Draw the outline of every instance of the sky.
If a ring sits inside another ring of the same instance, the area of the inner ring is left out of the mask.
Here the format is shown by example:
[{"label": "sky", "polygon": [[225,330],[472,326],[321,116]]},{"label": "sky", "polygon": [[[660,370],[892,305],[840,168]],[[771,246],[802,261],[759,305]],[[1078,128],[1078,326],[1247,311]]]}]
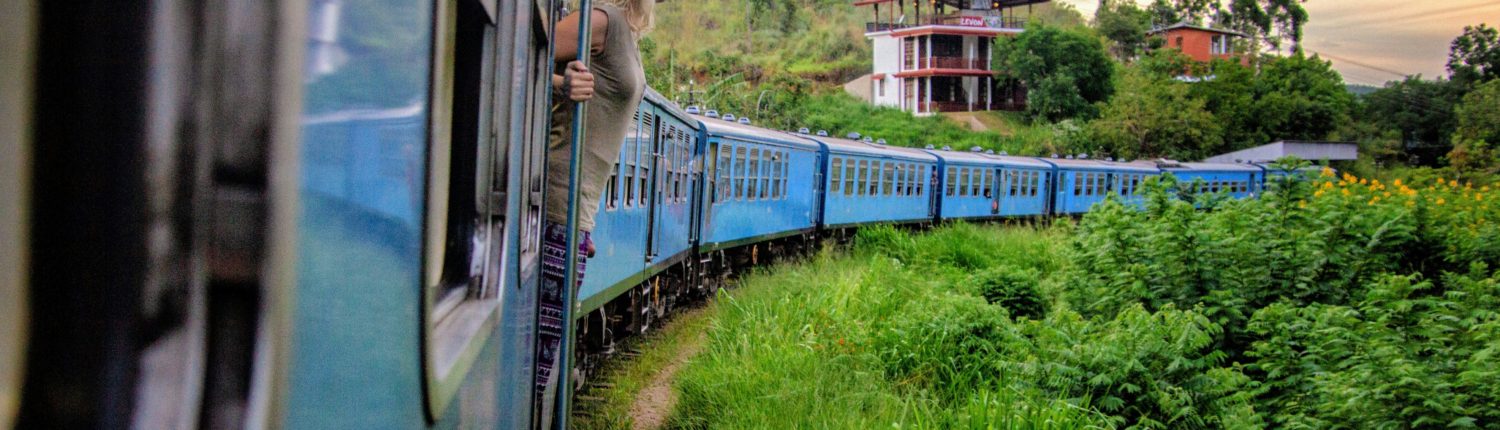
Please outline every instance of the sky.
[{"label": "sky", "polygon": [[[1420,74],[1425,78],[1445,77],[1447,56],[1452,39],[1461,34],[1464,26],[1485,23],[1492,27],[1500,25],[1500,0],[1308,0],[1303,4],[1311,19],[1304,28],[1304,50],[1321,54],[1323,58],[1330,60],[1348,83],[1376,85],[1410,74]],[[1087,17],[1092,17],[1099,0],[1058,0],[1076,7]],[[1135,0],[1142,4],[1148,4],[1150,0]]]}]

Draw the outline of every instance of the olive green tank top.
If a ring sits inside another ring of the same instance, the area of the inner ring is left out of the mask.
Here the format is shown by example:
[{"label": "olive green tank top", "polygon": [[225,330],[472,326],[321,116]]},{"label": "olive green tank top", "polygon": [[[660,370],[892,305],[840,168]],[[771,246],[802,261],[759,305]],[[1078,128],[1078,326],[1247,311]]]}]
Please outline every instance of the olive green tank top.
[{"label": "olive green tank top", "polygon": [[[623,11],[611,5],[599,5],[594,7],[607,15],[607,36],[602,51],[594,54],[588,67],[595,77],[595,94],[586,104],[585,142],[581,151],[580,172],[579,229],[593,232],[595,216],[600,206],[602,192],[618,158],[628,131],[635,128],[632,119],[644,92],[645,78],[635,37]],[[546,219],[558,224],[566,223],[573,111],[576,102],[555,94],[547,155]],[[565,70],[565,64],[559,64],[556,70]]]}]

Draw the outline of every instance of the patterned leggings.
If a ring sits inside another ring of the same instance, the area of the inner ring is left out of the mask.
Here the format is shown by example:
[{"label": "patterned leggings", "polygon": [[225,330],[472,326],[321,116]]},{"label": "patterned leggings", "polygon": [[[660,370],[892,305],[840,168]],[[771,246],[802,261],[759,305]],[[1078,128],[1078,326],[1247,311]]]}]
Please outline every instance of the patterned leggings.
[{"label": "patterned leggings", "polygon": [[[538,320],[539,336],[536,361],[537,365],[535,395],[544,428],[550,428],[555,395],[559,392],[557,385],[557,376],[554,370],[558,365],[560,345],[564,338],[562,312],[564,293],[567,240],[566,235],[566,226],[549,222],[544,227],[543,240],[541,291]],[[579,231],[579,253],[577,267],[577,285],[582,286],[586,265],[586,250],[592,246],[589,232]]]}]

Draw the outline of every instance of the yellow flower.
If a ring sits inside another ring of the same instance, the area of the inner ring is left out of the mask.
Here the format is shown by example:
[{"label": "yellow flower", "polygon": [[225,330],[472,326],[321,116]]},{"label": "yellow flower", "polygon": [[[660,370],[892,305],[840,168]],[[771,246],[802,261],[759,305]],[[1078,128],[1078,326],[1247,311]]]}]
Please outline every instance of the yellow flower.
[{"label": "yellow flower", "polygon": [[1445,203],[1445,199],[1441,198],[1438,198],[1435,202],[1436,205],[1442,205]]},{"label": "yellow flower", "polygon": [[1483,186],[1482,188],[1481,186],[1481,191],[1487,192],[1490,191],[1490,186]]},{"label": "yellow flower", "polygon": [[1361,184],[1368,184],[1368,183],[1367,179],[1362,178],[1357,181]]},{"label": "yellow flower", "polygon": [[1345,196],[1347,196],[1351,195],[1351,191],[1346,188],[1345,189],[1341,189],[1341,193]]},{"label": "yellow flower", "polygon": [[1324,182],[1322,188],[1327,189],[1329,189],[1333,187],[1333,183],[1331,182]]},{"label": "yellow flower", "polygon": [[1323,195],[1325,191],[1321,189],[1315,191],[1313,195],[1315,197],[1319,197]]},{"label": "yellow flower", "polygon": [[1329,167],[1326,166],[1321,169],[1320,174],[1321,176],[1330,177],[1334,176],[1334,171]]},{"label": "yellow flower", "polygon": [[1392,193],[1388,191],[1387,191],[1383,193],[1383,197],[1387,198],[1391,197]]},{"label": "yellow flower", "polygon": [[1306,208],[1307,205],[1305,200],[1299,200],[1298,205],[1299,208]]},{"label": "yellow flower", "polygon": [[1483,199],[1483,194],[1475,194],[1474,199],[1477,201],[1482,201]]},{"label": "yellow flower", "polygon": [[1410,207],[1415,205],[1415,201],[1413,200],[1409,200],[1404,204],[1409,207]]},{"label": "yellow flower", "polygon": [[1393,181],[1393,185],[1398,186],[1402,186],[1402,180],[1400,179],[1396,179]]},{"label": "yellow flower", "polygon": [[1368,204],[1366,205],[1370,205],[1372,206],[1381,199],[1379,198],[1381,197],[1374,197],[1366,203]]}]

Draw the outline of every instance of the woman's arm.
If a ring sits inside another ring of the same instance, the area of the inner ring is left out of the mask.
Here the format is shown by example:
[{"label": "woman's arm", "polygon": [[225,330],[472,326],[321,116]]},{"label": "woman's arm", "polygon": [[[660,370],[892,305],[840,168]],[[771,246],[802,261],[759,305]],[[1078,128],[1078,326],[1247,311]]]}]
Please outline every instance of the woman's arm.
[{"label": "woman's arm", "polygon": [[[580,16],[576,12],[565,17],[558,23],[554,49],[554,60],[558,63],[563,63],[573,61],[577,59],[579,20]],[[591,15],[591,25],[590,38],[591,52],[596,56],[602,51],[609,36],[608,31],[608,15],[602,11],[595,9]]]},{"label": "woman's arm", "polygon": [[[593,96],[594,77],[587,67],[577,60],[577,53],[579,22],[579,14],[575,13],[564,18],[558,25],[554,49],[554,60],[559,63],[567,62],[563,75],[553,74],[552,79],[553,87],[560,90],[560,94],[578,102],[586,101]],[[608,15],[596,9],[592,12],[590,38],[591,52],[596,55],[601,52],[607,39]]]}]

